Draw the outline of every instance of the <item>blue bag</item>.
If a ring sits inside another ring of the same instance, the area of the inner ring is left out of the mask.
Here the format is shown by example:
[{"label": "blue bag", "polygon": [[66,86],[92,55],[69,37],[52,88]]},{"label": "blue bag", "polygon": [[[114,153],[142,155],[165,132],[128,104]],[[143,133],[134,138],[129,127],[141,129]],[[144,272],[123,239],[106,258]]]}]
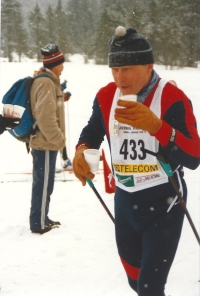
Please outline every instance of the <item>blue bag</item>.
[{"label": "blue bag", "polygon": [[41,77],[46,77],[50,78],[49,76],[45,74],[40,74],[42,75],[39,75],[34,78],[29,76],[19,80],[15,82],[5,95],[3,96],[2,103],[5,104],[19,105],[25,108],[25,110],[23,114],[19,125],[13,129],[9,129],[8,131],[12,136],[21,141],[27,143],[30,141],[30,135],[34,135],[38,129],[37,127],[33,127],[35,120],[32,115],[31,109],[30,96],[30,92],[32,84],[34,80],[35,79]]}]

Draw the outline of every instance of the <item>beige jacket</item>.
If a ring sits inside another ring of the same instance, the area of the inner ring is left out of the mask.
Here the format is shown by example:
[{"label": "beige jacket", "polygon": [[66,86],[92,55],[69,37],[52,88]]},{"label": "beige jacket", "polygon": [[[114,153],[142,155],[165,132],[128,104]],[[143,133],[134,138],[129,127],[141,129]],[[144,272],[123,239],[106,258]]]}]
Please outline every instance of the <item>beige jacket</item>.
[{"label": "beige jacket", "polygon": [[35,79],[31,88],[30,96],[31,100],[31,107],[33,116],[36,120],[37,125],[39,129],[36,133],[36,135],[31,136],[30,143],[30,147],[39,150],[54,150],[52,151],[61,150],[65,145],[65,124],[64,107],[64,103],[63,92],[61,91],[60,80],[54,76],[49,73],[44,73],[51,77],[51,79],[47,77],[43,77]]}]

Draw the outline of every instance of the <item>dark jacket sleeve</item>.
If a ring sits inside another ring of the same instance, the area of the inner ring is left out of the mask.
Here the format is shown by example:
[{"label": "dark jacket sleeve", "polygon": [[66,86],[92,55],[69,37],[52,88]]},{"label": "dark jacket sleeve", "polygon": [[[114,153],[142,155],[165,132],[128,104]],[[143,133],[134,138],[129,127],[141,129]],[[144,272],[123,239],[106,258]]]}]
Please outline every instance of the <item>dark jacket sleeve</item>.
[{"label": "dark jacket sleeve", "polygon": [[83,129],[80,136],[77,146],[82,143],[86,143],[90,148],[99,149],[102,142],[103,142],[105,134],[105,127],[102,115],[97,98],[94,99],[92,110],[92,114],[88,122],[88,123]]}]

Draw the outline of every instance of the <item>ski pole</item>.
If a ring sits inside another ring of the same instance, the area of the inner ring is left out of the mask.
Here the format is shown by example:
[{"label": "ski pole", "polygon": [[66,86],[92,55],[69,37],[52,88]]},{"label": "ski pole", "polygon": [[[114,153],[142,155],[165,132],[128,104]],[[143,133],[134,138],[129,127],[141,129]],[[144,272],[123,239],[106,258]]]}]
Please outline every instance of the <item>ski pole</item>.
[{"label": "ski pole", "polygon": [[179,188],[177,184],[173,175],[172,169],[169,163],[168,164],[164,156],[159,153],[153,153],[152,151],[145,149],[144,150],[145,152],[150,154],[156,156],[158,160],[159,161],[172,184],[176,193],[182,209],[186,215],[192,229],[194,233],[199,245],[200,245],[200,239],[199,235],[197,231],[190,215],[188,211],[184,200],[179,190]]},{"label": "ski pole", "polygon": [[113,216],[112,215],[104,202],[96,189],[93,183],[90,179],[86,178],[86,180],[88,184],[92,189],[99,200],[103,206],[109,216],[115,225],[115,220]]},{"label": "ski pole", "polygon": [[62,163],[62,158],[61,151],[59,151],[60,155],[60,159],[61,167],[63,174],[63,182],[66,182],[65,174]]}]

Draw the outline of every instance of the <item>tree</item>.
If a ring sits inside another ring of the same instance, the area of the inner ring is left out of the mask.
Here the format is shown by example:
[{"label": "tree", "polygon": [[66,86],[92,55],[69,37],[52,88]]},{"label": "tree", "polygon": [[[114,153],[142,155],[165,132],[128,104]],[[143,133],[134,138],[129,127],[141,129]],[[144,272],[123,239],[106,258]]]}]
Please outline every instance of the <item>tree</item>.
[{"label": "tree", "polygon": [[72,54],[73,52],[73,48],[70,40],[68,36],[69,33],[67,29],[67,19],[66,12],[64,12],[61,0],[58,0],[54,15],[54,27],[56,34],[56,41],[61,51],[66,54]]},{"label": "tree", "polygon": [[27,53],[28,48],[27,43],[27,33],[25,29],[23,27],[23,20],[21,12],[21,6],[18,2],[14,0],[9,0],[11,1],[2,1],[2,48],[4,52],[4,56],[7,56],[9,62],[12,62],[13,58],[12,54],[15,52],[18,54],[19,60],[19,62],[22,54],[23,53]]},{"label": "tree", "polygon": [[184,53],[184,65],[187,66],[191,67],[196,66],[196,62],[200,60],[200,6],[199,0],[192,0],[194,1],[186,0],[177,0],[178,4],[178,13],[181,26],[183,32],[182,39],[184,46],[183,55]]},{"label": "tree", "polygon": [[124,0],[123,4],[124,4],[126,10],[126,14],[124,22],[125,22],[127,27],[132,27],[136,29],[139,33],[143,34],[142,29],[144,28],[145,24],[145,10],[146,6],[145,1],[135,0]]},{"label": "tree", "polygon": [[47,34],[47,43],[55,43],[56,38],[56,34],[54,18],[54,11],[52,9],[51,5],[49,5],[46,12],[46,18]]},{"label": "tree", "polygon": [[[94,58],[97,63],[107,64],[108,45],[108,41],[114,33],[116,26],[121,25],[127,27],[133,27],[141,34],[148,38],[152,46],[154,55],[155,62],[172,67],[176,66],[180,67],[189,66],[196,67],[196,63],[200,60],[200,9],[199,0],[122,0],[67,0],[63,9],[62,0],[47,2],[52,4],[47,7],[47,9],[44,17],[40,9],[45,9],[43,1],[38,2],[33,9],[30,5],[29,23],[27,23],[27,6],[22,6],[18,2],[27,4],[29,0],[2,0],[2,15],[1,46],[3,54],[9,61],[13,61],[13,53],[16,52],[20,60],[22,54],[27,54],[28,48],[30,48],[31,57],[36,56],[39,61],[41,58],[40,48],[49,43],[56,43],[62,52],[66,54],[81,53],[85,58],[85,63],[90,58]],[[29,30],[29,41],[26,30]]]},{"label": "tree", "polygon": [[155,0],[149,0],[147,3],[145,15],[145,26],[143,31],[149,39],[153,49],[155,63],[163,64],[172,68],[174,66],[183,66],[183,57],[182,52],[183,48],[182,37],[183,31],[181,27],[177,12],[178,8],[177,1],[173,0],[161,0],[163,1]]},{"label": "tree", "polygon": [[100,12],[97,22],[93,41],[91,54],[95,60],[96,64],[107,64],[108,62],[108,49],[109,51],[108,42],[109,40],[114,33],[115,28],[115,24],[113,24],[112,20],[109,14],[109,10],[106,6],[102,12]]},{"label": "tree", "polygon": [[30,33],[31,37],[30,39],[31,45],[30,43],[31,49],[31,51],[36,54],[37,60],[37,61],[41,61],[42,58],[40,50],[43,46],[45,46],[47,42],[47,38],[46,21],[42,13],[41,12],[40,7],[36,4],[33,11],[30,14],[29,20],[30,22]]},{"label": "tree", "polygon": [[95,8],[93,8],[95,3],[90,0],[70,0],[67,4],[67,25],[69,29],[70,27],[70,37],[71,41],[73,44],[74,50],[76,53],[80,53],[84,55],[85,57],[86,62],[87,60],[87,56],[89,55],[90,49],[91,39],[94,33],[94,27],[96,12]]},{"label": "tree", "polygon": [[114,34],[116,27],[120,25],[125,26],[129,23],[126,21],[128,18],[127,9],[125,3],[118,0],[114,3],[110,0],[105,0],[101,2],[102,8],[98,16],[96,23],[94,37],[92,43],[92,49],[91,53],[93,54],[95,61],[98,64],[107,64],[108,62],[108,54],[109,48],[108,43],[110,39]]}]

